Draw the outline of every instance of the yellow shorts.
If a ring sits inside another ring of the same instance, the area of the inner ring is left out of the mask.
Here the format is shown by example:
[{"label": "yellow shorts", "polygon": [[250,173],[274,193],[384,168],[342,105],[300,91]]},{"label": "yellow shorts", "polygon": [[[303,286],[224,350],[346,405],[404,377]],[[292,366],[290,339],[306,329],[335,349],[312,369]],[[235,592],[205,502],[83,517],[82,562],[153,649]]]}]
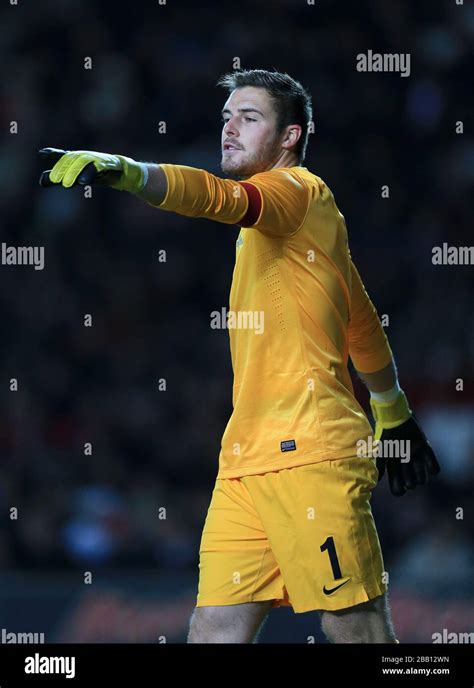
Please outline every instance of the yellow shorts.
[{"label": "yellow shorts", "polygon": [[371,492],[377,482],[378,475],[375,461],[369,458],[355,457],[321,462],[256,475],[216,480],[201,539],[197,606],[231,605],[256,601],[273,600],[272,607],[291,606],[296,613],[318,610],[336,610],[350,607],[381,595],[387,590],[381,549],[370,505]]}]

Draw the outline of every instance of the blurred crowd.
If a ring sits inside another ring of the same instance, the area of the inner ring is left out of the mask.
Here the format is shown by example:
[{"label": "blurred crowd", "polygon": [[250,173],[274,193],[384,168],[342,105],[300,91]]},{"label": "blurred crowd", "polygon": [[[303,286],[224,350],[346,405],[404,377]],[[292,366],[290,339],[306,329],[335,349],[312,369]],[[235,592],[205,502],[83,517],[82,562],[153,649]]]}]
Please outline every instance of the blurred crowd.
[{"label": "blurred crowd", "polygon": [[[474,101],[472,87],[474,7],[439,3],[362,0],[357,4],[276,0],[270,3],[136,2],[133,6],[75,0],[51,0],[1,9],[3,78],[0,87],[0,107],[4,132],[0,144],[2,243],[45,246],[45,270],[0,265],[1,358],[0,475],[0,566],[26,568],[109,566],[196,567],[200,536],[215,476],[221,436],[231,410],[231,370],[227,332],[209,328],[210,313],[227,305],[238,228],[163,213],[124,193],[96,188],[88,199],[81,190],[40,189],[37,150],[46,146],[114,152],[147,161],[187,164],[220,174],[220,110],[227,95],[214,85],[219,76],[235,67],[286,70],[312,92],[315,128],[304,165],[327,181],[347,222],[352,255],[380,315],[390,316],[386,330],[398,364],[401,383],[420,413],[455,411],[467,409],[473,402],[474,321],[472,317],[472,266],[433,266],[432,246],[468,246],[472,240],[472,194],[474,186],[474,139],[470,122]],[[474,524],[454,518],[455,507],[468,503],[469,464],[473,465],[472,445],[456,481],[441,475],[430,489],[395,500],[381,485],[373,500],[386,560],[401,582],[439,586],[451,576],[473,577],[474,565],[468,547]],[[357,72],[356,55],[370,50],[411,54],[411,75]],[[367,409],[367,394],[356,379],[356,392]],[[464,380],[464,391],[455,391],[458,378]]]}]

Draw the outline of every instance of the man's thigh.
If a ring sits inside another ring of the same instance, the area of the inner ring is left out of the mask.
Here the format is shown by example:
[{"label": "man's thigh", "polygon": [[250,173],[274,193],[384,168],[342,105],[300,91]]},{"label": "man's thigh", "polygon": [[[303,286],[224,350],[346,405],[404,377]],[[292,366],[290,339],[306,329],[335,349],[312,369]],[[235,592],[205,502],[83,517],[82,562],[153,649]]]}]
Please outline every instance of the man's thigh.
[{"label": "man's thigh", "polygon": [[198,594],[196,608],[246,604],[254,602],[273,601],[274,607],[285,602],[285,592],[283,580],[266,534],[247,488],[241,479],[217,479],[213,492],[202,535],[200,547]]},{"label": "man's thigh", "polygon": [[249,491],[281,573],[290,602],[295,612],[304,612],[314,610],[336,610],[351,607],[381,596],[388,589],[384,579],[383,557],[370,505],[371,491],[377,483],[378,473],[373,459],[354,457],[343,459],[325,461],[242,478]]}]

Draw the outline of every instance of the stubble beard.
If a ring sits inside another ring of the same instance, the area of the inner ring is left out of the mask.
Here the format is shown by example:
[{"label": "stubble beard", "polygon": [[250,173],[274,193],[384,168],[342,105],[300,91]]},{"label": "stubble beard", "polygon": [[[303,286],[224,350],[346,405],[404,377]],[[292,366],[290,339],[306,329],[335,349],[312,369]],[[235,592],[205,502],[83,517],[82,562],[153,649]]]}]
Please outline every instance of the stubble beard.
[{"label": "stubble beard", "polygon": [[[273,151],[276,140],[270,142],[260,150],[252,154],[245,155],[245,159],[241,161],[235,161],[230,157],[223,156],[221,162],[221,168],[224,173],[241,178],[247,178],[255,174],[268,170],[272,165],[272,159],[271,154]],[[244,151],[240,151],[240,154],[247,153]]]}]

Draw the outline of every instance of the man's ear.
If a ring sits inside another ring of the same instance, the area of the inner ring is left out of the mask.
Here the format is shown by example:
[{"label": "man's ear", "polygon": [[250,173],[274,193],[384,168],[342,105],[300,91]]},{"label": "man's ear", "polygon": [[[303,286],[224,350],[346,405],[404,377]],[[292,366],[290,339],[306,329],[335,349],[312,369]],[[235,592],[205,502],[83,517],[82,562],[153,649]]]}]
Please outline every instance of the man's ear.
[{"label": "man's ear", "polygon": [[296,125],[289,125],[287,128],[286,134],[283,140],[282,145],[286,148],[291,148],[297,143],[300,138],[302,133],[302,129],[300,125],[294,124]]}]

